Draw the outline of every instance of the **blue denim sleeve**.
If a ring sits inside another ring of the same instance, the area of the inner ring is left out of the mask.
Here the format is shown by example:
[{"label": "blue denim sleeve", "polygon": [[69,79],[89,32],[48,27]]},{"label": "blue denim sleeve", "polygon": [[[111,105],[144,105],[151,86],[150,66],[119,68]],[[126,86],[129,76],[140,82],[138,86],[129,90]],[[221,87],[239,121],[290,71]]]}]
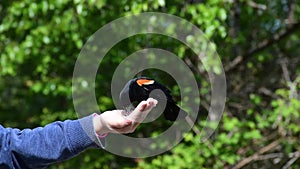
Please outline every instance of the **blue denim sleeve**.
[{"label": "blue denim sleeve", "polygon": [[93,124],[92,120],[93,116],[91,115],[78,120],[69,120],[62,122],[56,122],[49,124],[44,127],[40,127],[33,129],[26,129],[22,130],[9,128],[5,128],[0,125],[0,168],[44,168],[50,164],[68,159],[75,156],[86,149],[91,147],[97,148],[101,147],[104,148],[105,140],[97,138],[94,132]]}]

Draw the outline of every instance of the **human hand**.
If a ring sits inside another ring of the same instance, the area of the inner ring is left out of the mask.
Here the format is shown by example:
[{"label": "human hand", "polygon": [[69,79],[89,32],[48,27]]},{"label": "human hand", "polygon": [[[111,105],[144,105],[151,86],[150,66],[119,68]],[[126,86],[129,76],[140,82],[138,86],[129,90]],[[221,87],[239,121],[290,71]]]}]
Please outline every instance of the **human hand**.
[{"label": "human hand", "polygon": [[139,104],[128,116],[124,116],[124,110],[117,110],[107,111],[98,116],[95,117],[93,121],[94,125],[95,132],[99,134],[110,133],[130,133],[134,132],[137,127],[146,117],[151,110],[156,106],[157,102],[155,99],[150,98],[146,100],[148,101],[143,101],[139,103]]},{"label": "human hand", "polygon": [[132,123],[132,126],[133,132],[139,124],[143,121],[151,110],[156,106],[157,102],[158,101],[152,98],[148,98],[146,101],[142,101],[128,116],[125,116],[125,118],[130,120],[134,123]]}]

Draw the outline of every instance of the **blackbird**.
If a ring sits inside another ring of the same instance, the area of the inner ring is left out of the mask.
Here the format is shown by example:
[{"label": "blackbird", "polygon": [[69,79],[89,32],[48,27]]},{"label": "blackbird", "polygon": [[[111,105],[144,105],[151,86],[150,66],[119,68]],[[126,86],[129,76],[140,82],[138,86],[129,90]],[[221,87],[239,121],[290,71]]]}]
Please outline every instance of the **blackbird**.
[{"label": "blackbird", "polygon": [[[179,107],[173,99],[173,98],[170,91],[164,86],[155,80],[151,78],[147,77],[138,77],[140,78],[135,78],[129,81],[124,87],[120,93],[119,99],[120,99],[121,106],[126,109],[125,110],[131,109],[134,104],[138,104],[140,102],[144,100],[147,100],[150,96],[158,101],[158,104],[163,103],[165,103],[165,108],[163,112],[164,118],[170,121],[174,121],[177,119],[182,119],[186,117],[188,113]],[[151,92],[158,89],[161,92]]]}]

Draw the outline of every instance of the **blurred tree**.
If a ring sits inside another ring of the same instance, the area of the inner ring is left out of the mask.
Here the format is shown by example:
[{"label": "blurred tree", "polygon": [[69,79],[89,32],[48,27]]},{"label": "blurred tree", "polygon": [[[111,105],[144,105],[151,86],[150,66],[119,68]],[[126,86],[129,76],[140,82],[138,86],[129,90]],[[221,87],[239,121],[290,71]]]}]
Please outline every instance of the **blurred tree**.
[{"label": "blurred tree", "polygon": [[[155,157],[143,159],[131,159],[115,156],[105,151],[90,150],[71,160],[51,166],[50,168],[192,168],[196,166],[203,168],[300,168],[299,134],[300,130],[300,103],[299,98],[300,79],[299,75],[300,71],[300,40],[300,4],[295,0],[209,0],[205,1],[199,0],[182,1],[178,0],[121,0],[117,1],[95,0],[60,0],[48,1],[28,0],[22,1],[0,1],[0,108],[1,116],[0,123],[6,126],[22,128],[41,126],[56,120],[75,119],[72,97],[72,77],[75,62],[82,46],[93,33],[106,24],[122,16],[151,11],[169,13],[186,19],[199,27],[216,48],[221,58],[227,77],[227,102],[224,116],[216,133],[208,142],[199,143],[200,137],[192,132],[185,135],[185,139],[177,146],[169,152]],[[97,97],[101,111],[114,108],[110,92],[110,82],[115,68],[125,57],[138,50],[148,47],[157,47],[168,50],[178,55],[190,68],[194,73],[201,88],[201,106],[208,109],[210,100],[210,87],[207,75],[198,57],[185,45],[171,38],[167,38],[160,35],[138,35],[127,39],[119,43],[107,54],[97,75],[96,84]],[[155,71],[144,71],[145,75],[153,76],[167,85],[178,99],[181,94],[172,77],[166,78],[165,72]],[[145,125],[136,132],[147,135],[156,134]],[[160,128],[163,132],[164,121],[159,121],[150,128]],[[204,126],[201,118],[195,126],[200,129]]]}]

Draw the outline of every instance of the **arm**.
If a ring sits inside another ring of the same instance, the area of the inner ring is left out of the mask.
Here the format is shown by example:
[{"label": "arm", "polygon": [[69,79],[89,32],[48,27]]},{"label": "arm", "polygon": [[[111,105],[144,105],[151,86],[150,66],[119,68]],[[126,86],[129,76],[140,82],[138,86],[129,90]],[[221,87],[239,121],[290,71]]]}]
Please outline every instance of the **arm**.
[{"label": "arm", "polygon": [[96,134],[101,135],[105,133],[129,133],[134,131],[138,125],[147,115],[156,104],[156,100],[150,99],[146,101],[141,102],[131,114],[125,118],[122,114],[122,110],[107,111],[97,116],[91,115],[78,120],[67,120],[63,122],[56,122],[49,124],[44,127],[40,127],[33,129],[26,129],[22,130],[9,128],[3,128],[0,124],[0,168],[43,168],[53,163],[68,159],[75,156],[86,149],[92,147],[100,147],[104,148],[104,138],[98,138]]},{"label": "arm", "polygon": [[52,163],[68,159],[76,155],[86,149],[90,147],[98,147],[93,140],[96,140],[96,136],[89,135],[86,133],[92,133],[94,129],[92,124],[93,118],[92,116],[90,116],[77,120],[69,120],[62,122],[56,122],[49,124],[44,127],[40,127],[33,129],[27,129],[21,130],[9,128],[4,128],[0,125],[0,138],[1,142],[0,157],[0,164],[5,165],[10,168],[42,168]]}]

